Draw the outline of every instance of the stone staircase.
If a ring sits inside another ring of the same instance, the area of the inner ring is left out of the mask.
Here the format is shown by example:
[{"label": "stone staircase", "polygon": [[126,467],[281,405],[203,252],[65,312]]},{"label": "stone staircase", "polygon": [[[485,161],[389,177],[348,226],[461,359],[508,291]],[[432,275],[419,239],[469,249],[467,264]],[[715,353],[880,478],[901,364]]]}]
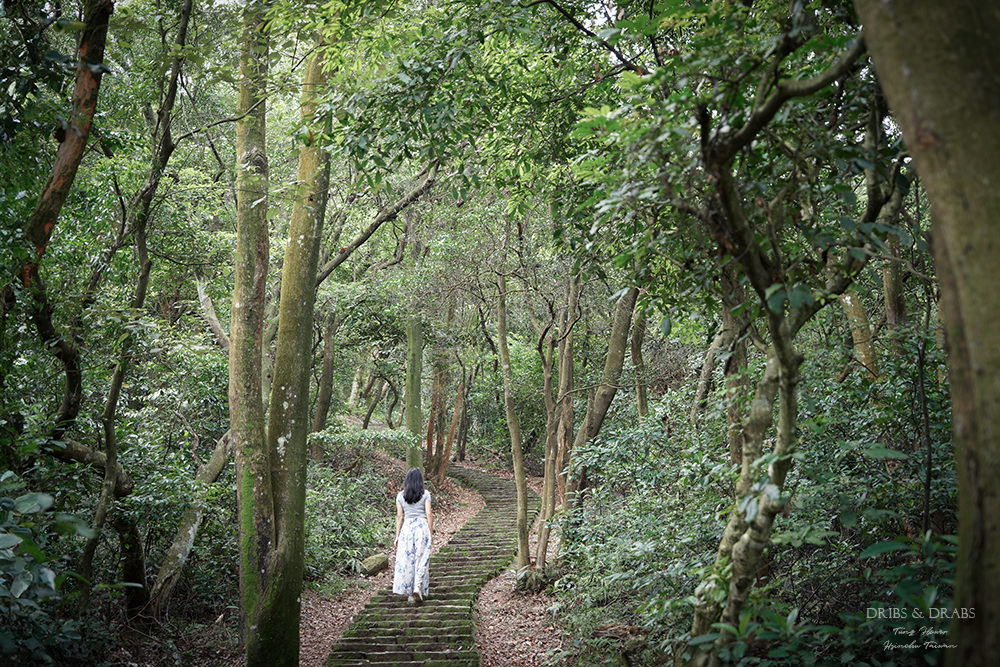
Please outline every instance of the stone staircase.
[{"label": "stone staircase", "polygon": [[[327,663],[329,667],[368,665],[393,665],[399,667],[477,666],[481,662],[474,640],[474,606],[477,593],[484,583],[510,564],[516,554],[516,491],[514,483],[489,474],[451,464],[448,474],[462,484],[478,491],[485,501],[485,507],[460,530],[430,560],[430,591],[422,605],[414,607],[387,589],[376,594],[332,649]],[[539,498],[529,490],[529,526],[539,507]]]}]

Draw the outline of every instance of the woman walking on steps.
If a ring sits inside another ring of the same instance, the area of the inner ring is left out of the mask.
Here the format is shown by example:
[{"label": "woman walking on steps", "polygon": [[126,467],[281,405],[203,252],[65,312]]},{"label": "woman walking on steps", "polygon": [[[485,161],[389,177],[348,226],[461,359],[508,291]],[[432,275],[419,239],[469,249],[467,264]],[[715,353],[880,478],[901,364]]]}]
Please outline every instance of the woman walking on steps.
[{"label": "woman walking on steps", "polygon": [[425,490],[422,475],[419,469],[411,468],[406,475],[403,488],[397,495],[396,502],[397,510],[394,546],[396,553],[393,587],[393,593],[401,595],[407,595],[409,604],[419,604],[428,593],[429,581],[428,567],[432,543],[433,521],[430,494]]}]

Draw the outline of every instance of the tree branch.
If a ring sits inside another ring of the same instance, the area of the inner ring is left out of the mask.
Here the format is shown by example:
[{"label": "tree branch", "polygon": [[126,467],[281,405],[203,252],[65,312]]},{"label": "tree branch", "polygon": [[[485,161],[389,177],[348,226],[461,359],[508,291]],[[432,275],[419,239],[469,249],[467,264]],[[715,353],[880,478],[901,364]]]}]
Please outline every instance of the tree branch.
[{"label": "tree branch", "polygon": [[553,0],[536,0],[521,7],[528,8],[541,4],[548,4],[557,11],[580,31],[593,39],[601,46],[614,55],[624,65],[631,70],[641,75],[646,75],[650,73],[646,68],[635,63],[614,46],[599,37],[578,20],[567,10]]},{"label": "tree branch", "polygon": [[228,352],[230,347],[230,340],[216,312],[211,298],[206,289],[206,281],[199,271],[195,273],[195,283],[202,315],[218,342],[222,349]]},{"label": "tree branch", "polygon": [[375,218],[349,245],[345,247],[333,258],[326,263],[318,273],[316,281],[317,287],[341,264],[359,247],[367,241],[383,224],[396,218],[402,211],[430,189],[435,181],[439,165],[435,163],[418,175],[418,179],[425,174],[422,182],[411,190],[389,207],[383,207]]},{"label": "tree branch", "polygon": [[809,95],[821,89],[847,73],[854,63],[865,52],[864,34],[859,33],[851,47],[839,57],[837,61],[828,69],[810,78],[779,81],[775,86],[775,90],[763,103],[756,105],[749,118],[743,126],[726,140],[714,142],[715,160],[721,163],[730,161],[740,149],[749,144],[780,109],[784,103],[790,99]]}]

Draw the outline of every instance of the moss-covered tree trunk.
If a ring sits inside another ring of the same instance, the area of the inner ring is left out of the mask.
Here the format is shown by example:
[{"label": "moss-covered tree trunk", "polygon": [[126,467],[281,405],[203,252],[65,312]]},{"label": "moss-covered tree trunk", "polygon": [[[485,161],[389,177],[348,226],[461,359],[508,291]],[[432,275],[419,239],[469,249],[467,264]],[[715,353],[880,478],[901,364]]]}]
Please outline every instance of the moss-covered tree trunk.
[{"label": "moss-covered tree trunk", "polygon": [[268,41],[265,20],[266,5],[261,2],[249,2],[244,9],[242,29],[238,112],[242,117],[236,126],[237,237],[234,258],[234,286],[230,330],[229,387],[230,425],[237,470],[237,495],[240,542],[241,633],[247,648],[247,662],[251,665],[262,664],[259,630],[270,626],[266,593],[273,569],[272,551],[275,540],[270,471],[264,431],[265,420],[261,383],[261,365],[266,283],[269,255],[267,216],[268,168],[265,146],[265,84],[267,75]]},{"label": "moss-covered tree trunk", "polygon": [[1000,261],[1000,55],[995,38],[1000,32],[1000,4],[970,0],[943,3],[926,0],[856,0],[855,5],[863,22],[876,71],[931,203],[933,220],[932,245],[941,288],[940,304],[946,329],[952,395],[953,431],[959,491],[959,533],[954,608],[974,611],[974,618],[954,618],[949,642],[959,646],[946,656],[950,665],[1000,665],[1000,494],[1000,349],[1000,292],[994,284]]},{"label": "moss-covered tree trunk", "polygon": [[[238,466],[238,507],[240,522],[240,572],[243,631],[248,665],[298,665],[299,598],[302,584],[306,446],[308,429],[308,384],[311,361],[311,335],[319,241],[325,210],[330,160],[316,143],[300,143],[297,185],[283,267],[269,418],[265,429],[261,374],[268,247],[264,96],[268,53],[265,3],[249,3],[244,11],[239,108],[242,118],[237,127],[237,243],[230,357],[230,399],[231,429]],[[304,127],[314,127],[315,94],[325,80],[321,65],[321,49],[317,49],[309,59],[302,89],[301,114]]]},{"label": "moss-covered tree trunk", "polygon": [[[304,524],[307,442],[309,430],[309,382],[312,359],[312,328],[319,249],[327,201],[330,165],[328,154],[315,142],[303,141],[299,146],[296,196],[293,203],[287,243],[283,261],[277,335],[266,444],[272,482],[275,542],[271,548],[273,572],[261,602],[271,623],[257,625],[261,639],[256,659],[260,664],[297,666],[300,604],[304,556]],[[319,135],[326,124],[316,117],[316,97],[327,80],[322,67],[323,49],[320,45],[309,59],[302,86],[301,99],[301,124],[311,129],[305,136]],[[258,514],[267,511],[268,507],[257,507]]]}]

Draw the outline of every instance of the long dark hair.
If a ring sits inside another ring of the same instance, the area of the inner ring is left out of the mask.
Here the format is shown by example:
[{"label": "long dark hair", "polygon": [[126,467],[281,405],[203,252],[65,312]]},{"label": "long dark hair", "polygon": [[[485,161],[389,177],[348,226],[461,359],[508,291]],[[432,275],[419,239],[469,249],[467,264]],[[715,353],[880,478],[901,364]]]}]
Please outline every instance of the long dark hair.
[{"label": "long dark hair", "polygon": [[403,497],[405,502],[409,504],[413,504],[422,498],[424,494],[424,484],[421,472],[418,468],[411,468],[406,475],[403,488]]}]

